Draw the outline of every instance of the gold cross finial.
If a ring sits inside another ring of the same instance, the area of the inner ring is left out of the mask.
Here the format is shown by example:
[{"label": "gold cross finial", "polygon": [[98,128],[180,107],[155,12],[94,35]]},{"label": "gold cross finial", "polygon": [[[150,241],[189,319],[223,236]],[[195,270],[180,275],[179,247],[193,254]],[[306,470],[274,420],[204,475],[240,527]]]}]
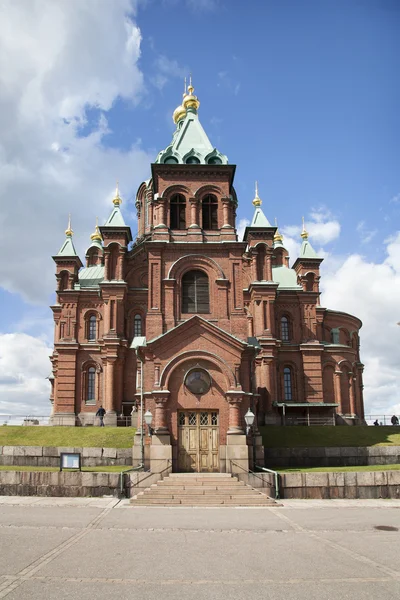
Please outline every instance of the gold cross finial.
[{"label": "gold cross finial", "polygon": [[308,232],[306,231],[305,224],[304,215],[302,218],[302,229],[301,236],[304,240],[308,239]]},{"label": "gold cross finial", "polygon": [[256,207],[260,207],[262,203],[261,199],[259,198],[258,191],[258,183],[256,180],[255,185],[255,197],[253,200],[253,205]]},{"label": "gold cross finial", "polygon": [[115,195],[113,199],[113,202],[114,206],[119,206],[122,204],[122,200],[119,193],[119,183],[117,179],[116,186]]},{"label": "gold cross finial", "polygon": [[66,236],[71,237],[72,237],[73,233],[73,231],[71,227],[71,214],[69,214],[68,226],[66,230],[65,231]]}]

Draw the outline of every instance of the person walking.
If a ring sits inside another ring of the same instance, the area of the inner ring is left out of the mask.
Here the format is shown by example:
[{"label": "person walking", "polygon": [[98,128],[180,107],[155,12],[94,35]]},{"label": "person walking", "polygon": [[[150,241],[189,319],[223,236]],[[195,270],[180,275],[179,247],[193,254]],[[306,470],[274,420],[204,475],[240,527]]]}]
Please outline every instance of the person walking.
[{"label": "person walking", "polygon": [[398,426],[399,424],[399,420],[397,416],[395,415],[393,415],[391,419],[391,422],[393,426]]},{"label": "person walking", "polygon": [[100,427],[104,427],[104,416],[106,412],[104,408],[103,408],[101,404],[100,406],[96,413],[96,417],[99,417],[100,423]]}]

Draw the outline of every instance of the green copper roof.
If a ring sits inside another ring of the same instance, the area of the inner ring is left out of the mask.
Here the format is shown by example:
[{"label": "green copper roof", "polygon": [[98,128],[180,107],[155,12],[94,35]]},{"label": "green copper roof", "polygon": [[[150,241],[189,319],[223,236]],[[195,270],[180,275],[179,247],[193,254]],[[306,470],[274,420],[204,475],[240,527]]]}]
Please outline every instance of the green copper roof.
[{"label": "green copper roof", "polygon": [[272,275],[273,281],[279,284],[277,289],[293,289],[298,290],[303,288],[297,282],[297,275],[295,271],[285,266],[278,267],[272,267]]},{"label": "green copper roof", "polygon": [[271,227],[271,225],[261,209],[261,207],[257,206],[255,210],[252,221],[249,227],[257,227],[255,228],[264,227]]},{"label": "green copper roof", "polygon": [[88,248],[86,252],[87,253],[91,248],[95,248],[99,249],[103,252],[104,250],[101,241],[97,239],[93,240],[92,241],[92,242]]},{"label": "green copper roof", "polygon": [[213,147],[209,139],[198,118],[197,112],[193,110],[188,110],[186,116],[178,124],[173,136],[171,144],[164,150],[159,153],[156,159],[155,163],[176,163],[183,164],[187,163],[191,164],[195,163],[206,164],[227,164],[228,160],[226,156],[220,153],[217,149]]},{"label": "green copper roof", "polygon": [[119,206],[114,206],[112,212],[109,217],[104,226],[119,227],[126,227],[126,225],[120,209]]},{"label": "green copper roof", "polygon": [[305,239],[303,239],[303,240],[300,251],[299,258],[319,258],[315,251],[311,245],[307,238]]},{"label": "green copper roof", "polygon": [[67,236],[67,237],[56,256],[64,256],[68,257],[73,256],[77,256],[77,254],[72,240],[72,236]]},{"label": "green copper roof", "polygon": [[104,266],[96,265],[97,266],[92,266],[81,269],[78,274],[79,282],[81,288],[86,287],[93,287],[98,285],[104,278]]}]

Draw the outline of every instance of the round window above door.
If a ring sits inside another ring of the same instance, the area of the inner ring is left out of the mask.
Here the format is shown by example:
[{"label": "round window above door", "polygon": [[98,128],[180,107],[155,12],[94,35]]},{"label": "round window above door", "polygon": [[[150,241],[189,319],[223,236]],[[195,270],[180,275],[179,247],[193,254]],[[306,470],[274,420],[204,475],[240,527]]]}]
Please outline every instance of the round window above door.
[{"label": "round window above door", "polygon": [[195,395],[199,395],[204,394],[208,392],[211,386],[211,378],[208,372],[202,369],[195,368],[191,370],[186,374],[184,382],[186,387]]}]

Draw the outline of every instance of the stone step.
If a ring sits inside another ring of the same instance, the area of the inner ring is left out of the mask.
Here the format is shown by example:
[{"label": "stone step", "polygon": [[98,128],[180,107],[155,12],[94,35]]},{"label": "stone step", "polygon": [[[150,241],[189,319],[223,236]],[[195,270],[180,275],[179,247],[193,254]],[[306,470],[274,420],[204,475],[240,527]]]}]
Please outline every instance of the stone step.
[{"label": "stone step", "polygon": [[275,502],[267,497],[263,498],[245,497],[237,497],[201,498],[149,498],[139,497],[131,500],[131,505],[136,505],[149,506],[153,505],[170,506],[220,506],[271,506],[275,504]]},{"label": "stone step", "polygon": [[248,494],[251,488],[244,486],[227,486],[222,488],[208,487],[191,487],[179,488],[175,486],[166,486],[146,488],[145,494],[182,494],[186,496],[191,495],[204,496],[208,496],[224,494]]},{"label": "stone step", "polygon": [[183,479],[179,481],[175,480],[170,480],[167,478],[154,485],[161,486],[169,486],[182,487],[186,486],[211,487],[220,487],[236,485],[241,486],[245,486],[244,482],[229,480],[224,481],[210,480],[205,481],[199,480],[185,480]]},{"label": "stone step", "polygon": [[197,478],[195,477],[213,478],[213,477],[222,479],[224,478],[233,479],[232,475],[228,473],[210,472],[184,472],[180,473],[171,473],[167,476],[170,478],[175,478],[179,479],[180,478],[190,477]]}]

